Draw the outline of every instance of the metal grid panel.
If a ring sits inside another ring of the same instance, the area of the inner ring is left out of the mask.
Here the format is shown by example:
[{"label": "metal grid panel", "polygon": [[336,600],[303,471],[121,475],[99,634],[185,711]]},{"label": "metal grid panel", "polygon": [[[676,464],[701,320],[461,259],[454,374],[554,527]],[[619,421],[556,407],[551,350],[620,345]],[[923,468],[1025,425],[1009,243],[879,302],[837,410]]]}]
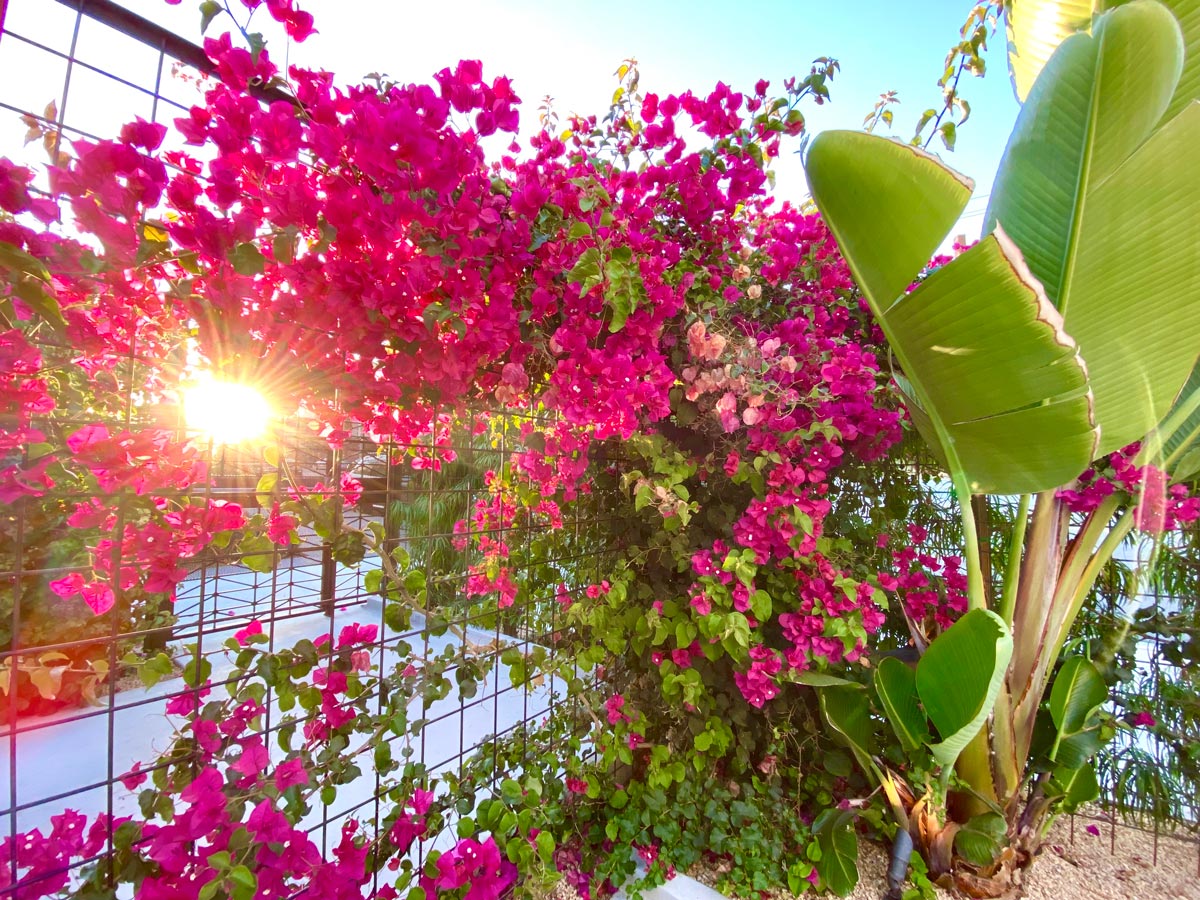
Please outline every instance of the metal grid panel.
[{"label": "metal grid panel", "polygon": [[[529,568],[520,573],[528,601],[497,616],[466,596],[464,589],[474,550],[454,551],[453,519],[464,518],[484,491],[483,468],[507,464],[520,449],[519,430],[534,415],[482,410],[492,427],[478,436],[463,428],[448,448],[468,462],[455,480],[401,464],[404,449],[353,435],[334,451],[301,418],[282,422],[271,441],[299,485],[325,484],[339,497],[343,473],[363,483],[362,500],[342,513],[351,527],[384,526],[387,551],[402,546],[429,581],[426,615],[415,613],[405,631],[386,628],[384,601],[364,584],[372,557],[352,566],[337,565],[329,542],[305,528],[294,546],[273,548],[270,571],[255,571],[233,550],[207,551],[191,561],[173,603],[151,609],[133,599],[94,619],[75,602],[71,627],[63,628],[65,603],[52,595],[49,582],[86,567],[86,551],[71,543],[70,529],[60,520],[42,528],[21,500],[3,515],[7,553],[0,553],[0,599],[7,599],[0,662],[15,679],[21,662],[49,653],[67,653],[72,669],[103,660],[110,674],[94,685],[94,703],[59,703],[16,688],[0,699],[0,770],[2,831],[11,836],[42,827],[65,808],[114,816],[136,812],[138,798],[119,781],[135,762],[153,759],[177,724],[162,713],[166,698],[201,688],[175,675],[145,689],[124,660],[194,645],[196,654],[213,662],[212,689],[224,684],[223,642],[257,619],[271,638],[270,650],[325,634],[332,639],[349,622],[379,626],[370,657],[377,666],[393,666],[412,647],[420,658],[456,642],[491,647],[484,665],[491,670],[470,698],[457,689],[435,702],[418,699],[409,716],[425,720],[416,738],[394,738],[431,772],[461,772],[467,759],[491,748],[493,781],[502,769],[490,736],[517,737],[555,712],[554,684],[513,686],[497,657],[508,646],[528,651],[553,639],[560,608],[556,600],[559,580],[578,591],[599,572],[606,548],[597,544],[589,507],[580,503],[539,562],[559,577],[541,584]],[[0,154],[36,169],[35,187],[46,192],[47,149],[110,136],[136,116],[169,123],[196,98],[197,64],[205,61],[200,50],[103,0],[8,0],[0,33]],[[273,467],[259,449],[243,450],[208,443],[205,453],[210,479],[202,486],[166,496],[177,501],[197,496],[239,503],[248,513],[260,511],[254,488]],[[379,823],[387,811],[378,775],[368,774],[339,792],[338,799],[304,821],[319,846],[326,850],[347,817]],[[140,361],[134,349],[120,373],[124,394],[115,418],[130,428],[144,423],[174,429],[179,439],[190,437],[177,410],[145,409],[136,400]],[[526,524],[495,536],[521,546],[529,560],[546,527]],[[280,721],[268,692],[263,733],[269,747]],[[23,146],[29,122],[38,122],[51,137]],[[56,416],[59,434],[88,422]],[[452,631],[429,627],[428,614],[450,620]],[[114,503],[120,531],[120,500],[116,495],[94,499]],[[93,497],[65,495],[67,506]]]}]

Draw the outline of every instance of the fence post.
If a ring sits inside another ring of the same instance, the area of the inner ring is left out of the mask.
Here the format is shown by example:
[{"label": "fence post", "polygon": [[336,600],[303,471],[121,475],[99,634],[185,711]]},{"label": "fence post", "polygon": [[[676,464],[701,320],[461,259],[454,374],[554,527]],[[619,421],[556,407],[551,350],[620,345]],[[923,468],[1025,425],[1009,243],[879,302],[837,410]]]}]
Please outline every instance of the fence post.
[{"label": "fence post", "polygon": [[[320,584],[321,598],[321,610],[326,615],[332,617],[335,610],[336,569],[333,554],[333,542],[327,538],[322,543]],[[327,470],[330,479],[329,492],[340,501],[341,497],[341,485],[342,463],[340,449],[330,447],[327,453]],[[332,527],[333,535],[340,533],[342,521],[342,507],[339,501],[335,506]]]}]

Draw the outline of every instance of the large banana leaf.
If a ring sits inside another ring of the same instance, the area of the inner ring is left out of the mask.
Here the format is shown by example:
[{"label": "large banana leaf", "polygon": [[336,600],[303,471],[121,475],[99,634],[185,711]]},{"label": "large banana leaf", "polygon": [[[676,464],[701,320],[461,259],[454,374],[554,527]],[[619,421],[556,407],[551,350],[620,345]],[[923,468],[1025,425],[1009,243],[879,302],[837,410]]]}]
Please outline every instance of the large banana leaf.
[{"label": "large banana leaf", "polygon": [[1060,733],[1067,735],[1082,731],[1095,710],[1108,698],[1108,689],[1101,675],[1092,662],[1083,656],[1073,656],[1065,662],[1055,680],[1051,693],[1049,705],[1052,720]]},{"label": "large banana leaf", "polygon": [[1171,102],[1183,67],[1184,43],[1174,15],[1159,3],[1140,0],[1115,9],[1098,20],[1092,33],[1067,37],[1047,64],[1020,115],[997,176],[985,228],[1000,223],[1022,250],[1033,274],[1063,316],[1065,331],[1076,340],[1087,366],[1101,437],[1098,452],[1105,453],[1143,437],[1166,413],[1195,362],[1200,340],[1200,317],[1195,310],[1200,291],[1200,193],[1194,173],[1200,168],[1200,107],[1193,103],[1165,125],[1155,130]]},{"label": "large banana leaf", "polygon": [[[1011,0],[1006,15],[1010,74],[1018,100],[1024,101],[1038,75],[1058,46],[1074,32],[1090,29],[1093,16],[1122,4],[1122,0]],[[1200,0],[1164,0],[1164,5],[1172,11],[1181,24],[1186,46],[1184,69],[1174,96],[1166,112],[1166,118],[1172,118],[1189,102],[1200,95]]]},{"label": "large banana leaf", "polygon": [[918,664],[916,675],[917,689],[926,713],[937,729],[942,742],[929,746],[934,757],[944,766],[952,766],[962,751],[980,730],[990,713],[1004,678],[1013,648],[1013,639],[1004,621],[990,610],[974,609],[965,614],[949,629],[932,641]]},{"label": "large banana leaf", "polygon": [[907,751],[918,749],[930,740],[926,717],[920,707],[915,670],[894,657],[886,657],[879,663],[874,676],[876,691],[885,713],[903,748]]},{"label": "large banana leaf", "polygon": [[1075,32],[1089,28],[1098,0],[1013,0],[1006,13],[1009,70],[1017,100],[1024,101],[1042,69],[1060,43]]},{"label": "large banana leaf", "polygon": [[870,717],[870,703],[865,690],[858,686],[837,685],[819,690],[819,702],[826,720],[841,739],[851,750],[864,772],[877,772],[872,761],[872,729]]},{"label": "large banana leaf", "polygon": [[1184,67],[1174,96],[1164,118],[1172,118],[1194,99],[1200,98],[1200,0],[1165,0],[1165,5],[1174,13],[1181,27],[1185,43],[1185,54]]},{"label": "large banana leaf", "polygon": [[1160,435],[1163,443],[1158,458],[1152,458],[1151,462],[1161,464],[1170,474],[1173,481],[1187,481],[1200,472],[1200,363],[1197,363],[1164,423],[1168,427]]},{"label": "large banana leaf", "polygon": [[904,293],[957,218],[970,194],[970,183],[921,150],[879,137],[855,132],[833,131],[820,134],[811,146],[806,167],[811,191],[899,361],[915,421],[952,470],[962,470],[973,492],[1026,493],[1058,486],[1078,474],[1093,457],[1096,439],[1086,372],[1072,338],[1062,330],[1062,320],[1001,228],[932,276],[911,293]]}]

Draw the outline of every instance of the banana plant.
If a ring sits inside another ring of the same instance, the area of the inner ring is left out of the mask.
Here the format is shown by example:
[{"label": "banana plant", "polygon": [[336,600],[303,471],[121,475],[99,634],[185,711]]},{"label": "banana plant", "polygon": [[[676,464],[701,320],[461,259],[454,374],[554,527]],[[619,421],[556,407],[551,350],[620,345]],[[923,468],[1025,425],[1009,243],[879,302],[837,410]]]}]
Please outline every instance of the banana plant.
[{"label": "banana plant", "polygon": [[[1008,42],[1008,59],[1010,76],[1017,99],[1024,102],[1043,67],[1059,45],[1072,34],[1090,29],[1093,20],[1107,10],[1117,8],[1129,0],[1007,0],[1005,14]],[[1200,93],[1200,0],[1162,0],[1181,23],[1186,43],[1185,64],[1171,105],[1166,112],[1166,118],[1171,118]]]},{"label": "banana plant", "polygon": [[[1031,85],[997,174],[982,241],[908,290],[962,212],[974,185],[930,154],[877,136],[847,131],[824,132],[811,143],[806,165],[810,189],[893,352],[897,379],[912,420],[941,461],[960,501],[970,612],[930,644],[910,677],[899,660],[879,666],[872,689],[827,688],[822,699],[827,719],[882,788],[930,868],[977,896],[998,896],[1017,888],[1053,813],[1095,796],[1090,759],[1112,730],[1100,709],[1107,694],[1097,668],[1084,657],[1059,658],[1097,575],[1133,529],[1135,499],[1115,494],[1075,525],[1057,489],[1069,486],[1093,460],[1142,439],[1138,465],[1154,460],[1176,479],[1200,471],[1200,191],[1200,84],[1186,50],[1200,31],[1195,0],[1177,0],[1189,38],[1170,8],[1152,0],[1135,0],[1095,16],[1052,3],[1075,30],[1050,53],[1019,29],[1036,2],[1015,0],[1008,24],[1020,38],[1013,80]],[[1002,572],[983,571],[971,495],[1020,495],[1012,554]],[[890,722],[901,747],[930,777],[905,784],[869,750],[872,705]],[[989,663],[999,667],[995,682],[972,678]],[[946,717],[946,703],[961,703],[957,717]]]}]

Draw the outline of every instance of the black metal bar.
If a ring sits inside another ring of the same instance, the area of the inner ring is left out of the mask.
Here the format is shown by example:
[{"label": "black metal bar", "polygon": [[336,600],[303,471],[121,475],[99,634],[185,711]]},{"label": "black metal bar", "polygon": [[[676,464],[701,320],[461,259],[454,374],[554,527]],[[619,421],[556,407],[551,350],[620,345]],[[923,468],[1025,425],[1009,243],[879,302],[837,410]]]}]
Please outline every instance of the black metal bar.
[{"label": "black metal bar", "polygon": [[[71,8],[149,46],[159,49],[183,63],[208,74],[215,72],[216,66],[201,47],[110,0],[57,0],[62,4]],[[283,101],[295,104],[295,99],[285,92],[275,88],[251,85],[250,92],[265,102]]]}]

